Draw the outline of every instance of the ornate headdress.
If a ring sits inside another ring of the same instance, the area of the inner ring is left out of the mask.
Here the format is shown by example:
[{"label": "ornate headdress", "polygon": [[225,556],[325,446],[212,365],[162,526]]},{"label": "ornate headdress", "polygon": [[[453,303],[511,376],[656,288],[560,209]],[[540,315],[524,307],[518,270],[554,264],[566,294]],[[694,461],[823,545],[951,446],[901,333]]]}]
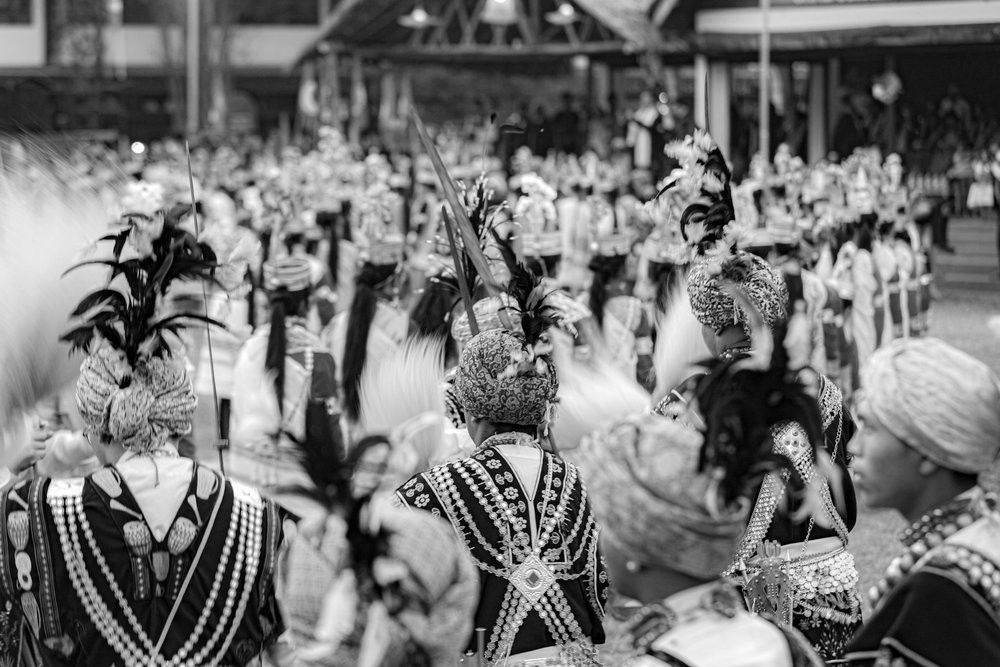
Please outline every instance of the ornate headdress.
[{"label": "ornate headdress", "polygon": [[471,339],[462,354],[455,385],[458,397],[466,414],[496,423],[524,425],[542,425],[551,411],[559,386],[557,374],[551,357],[552,347],[548,331],[560,318],[559,312],[550,302],[542,280],[513,259],[511,250],[501,242],[500,246],[511,271],[506,301],[512,301],[518,321],[505,322],[506,328],[483,331]]},{"label": "ornate headdress", "polygon": [[217,252],[182,227],[181,220],[190,209],[184,206],[164,211],[156,188],[140,184],[132,187],[123,201],[126,208],[121,225],[100,240],[113,243],[112,258],[88,260],[71,268],[87,265],[107,265],[112,271],[105,287],[85,297],[71,315],[82,322],[62,337],[74,349],[84,349],[89,355],[82,365],[77,386],[77,402],[90,434],[122,444],[131,451],[146,453],[161,447],[169,438],[187,434],[197,401],[178,347],[177,333],[193,320],[223,326],[202,314],[166,312],[161,301],[176,280],[214,280]]},{"label": "ornate headdress", "polygon": [[694,314],[701,323],[718,330],[733,324],[741,324],[749,334],[749,323],[747,315],[734,297],[734,292],[742,293],[760,313],[766,325],[772,327],[787,317],[787,290],[780,274],[763,260],[737,248],[742,233],[734,218],[734,208],[730,183],[731,175],[721,152],[708,135],[700,132],[668,147],[667,152],[680,161],[685,171],[681,178],[672,182],[668,187],[680,187],[692,196],[680,219],[681,232],[694,256],[688,281],[688,292]]},{"label": "ornate headdress", "polygon": [[553,257],[560,256],[563,251],[563,241],[555,201],[557,192],[535,173],[522,175],[519,188],[525,193],[518,200],[514,208],[514,218],[522,226],[519,234],[522,255],[529,258]]}]

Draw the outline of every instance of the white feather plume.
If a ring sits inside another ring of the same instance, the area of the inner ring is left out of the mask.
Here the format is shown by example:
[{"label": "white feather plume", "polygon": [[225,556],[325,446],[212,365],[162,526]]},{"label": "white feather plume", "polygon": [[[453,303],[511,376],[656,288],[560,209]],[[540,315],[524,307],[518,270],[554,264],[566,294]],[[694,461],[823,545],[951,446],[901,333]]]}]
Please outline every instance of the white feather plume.
[{"label": "white feather plume", "polygon": [[657,339],[654,354],[654,364],[657,382],[654,394],[654,405],[682,382],[698,371],[696,365],[710,356],[702,334],[702,326],[694,316],[687,290],[687,279],[681,279],[673,288],[669,298],[667,311],[659,317]]},{"label": "white feather plume", "polygon": [[571,343],[567,345],[556,345],[554,355],[560,383],[556,413],[552,429],[552,435],[561,453],[571,452],[579,447],[582,438],[606,424],[634,413],[648,409],[650,405],[650,396],[639,383],[601,355],[594,355],[588,362],[574,358]]},{"label": "white feather plume", "polygon": [[78,183],[69,183],[52,168],[33,163],[16,172],[9,169],[0,171],[0,336],[0,423],[9,423],[11,417],[75,381],[81,358],[70,358],[69,347],[58,340],[70,328],[69,315],[82,298],[105,282],[108,273],[102,267],[86,267],[63,279],[63,272],[85,256],[95,240],[108,231],[110,217],[106,206],[97,192]]},{"label": "white feather plume", "polygon": [[394,454],[407,459],[406,465],[398,464],[392,466],[411,469],[413,474],[429,467],[439,459],[439,451],[444,445],[445,412],[443,390],[444,369],[443,362],[443,341],[432,338],[411,338],[388,355],[367,361],[359,382],[360,407],[359,414],[360,434],[365,435],[389,435],[397,450]]},{"label": "white feather plume", "polygon": [[274,385],[273,371],[267,371],[265,362],[268,336],[264,333],[258,332],[247,341],[240,350],[233,367],[232,428],[229,436],[234,446],[251,446],[270,441],[274,434],[281,430],[282,418]]},{"label": "white feather plume", "polygon": [[993,315],[988,321],[988,326],[995,335],[1000,339],[1000,315]]}]

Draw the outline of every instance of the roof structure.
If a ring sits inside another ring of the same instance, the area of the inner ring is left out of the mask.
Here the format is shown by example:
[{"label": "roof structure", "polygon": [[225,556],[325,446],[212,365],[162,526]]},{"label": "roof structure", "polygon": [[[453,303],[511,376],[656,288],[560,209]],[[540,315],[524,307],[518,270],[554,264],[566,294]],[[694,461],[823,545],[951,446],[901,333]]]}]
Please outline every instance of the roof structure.
[{"label": "roof structure", "polygon": [[[649,17],[656,0],[472,0],[338,0],[324,20],[315,37],[300,53],[295,63],[331,47],[392,60],[447,60],[460,57],[465,61],[563,58],[582,54],[599,57],[670,49],[664,38]],[[413,22],[414,10],[421,13],[422,22]]]}]

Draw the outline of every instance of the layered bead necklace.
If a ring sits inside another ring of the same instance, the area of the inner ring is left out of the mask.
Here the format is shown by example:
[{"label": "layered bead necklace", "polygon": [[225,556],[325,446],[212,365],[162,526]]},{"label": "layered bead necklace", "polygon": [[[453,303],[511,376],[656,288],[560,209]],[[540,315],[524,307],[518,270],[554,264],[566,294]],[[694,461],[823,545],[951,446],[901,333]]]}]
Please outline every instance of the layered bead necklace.
[{"label": "layered bead necklace", "polygon": [[883,577],[876,585],[869,589],[868,594],[873,609],[877,607],[881,600],[912,571],[931,551],[960,530],[969,526],[985,514],[996,511],[997,505],[997,497],[991,494],[985,494],[977,488],[963,494],[923,515],[920,519],[902,533],[901,540],[907,551],[892,560],[887,568]]},{"label": "layered bead necklace", "polygon": [[[227,652],[246,609],[259,567],[264,508],[258,503],[236,501],[210,591],[195,625],[181,649],[170,660],[159,654],[177,607],[184,601],[183,588],[156,645],[136,616],[97,542],[84,509],[82,494],[71,496],[50,496],[55,526],[73,587],[88,616],[104,639],[126,665],[165,667],[197,667],[204,664],[218,664]],[[85,564],[85,557],[80,538],[81,534],[131,631],[120,624],[104,599]],[[221,614],[212,618],[224,581],[230,582]],[[204,634],[210,618],[215,626],[214,631],[197,653],[188,658]],[[237,547],[232,572],[227,576],[233,544]],[[189,566],[195,569],[197,561]]]},{"label": "layered bead necklace", "polygon": [[[475,458],[434,469],[430,475],[449,516],[459,531],[480,546],[492,562],[471,555],[479,568],[509,582],[498,617],[486,647],[487,659],[509,655],[518,631],[532,609],[537,613],[560,646],[585,643],[585,637],[561,588],[554,584],[558,581],[578,579],[586,574],[588,567],[574,575],[569,567],[585,556],[596,559],[597,545],[592,514],[584,525],[584,512],[580,511],[568,536],[560,541],[568,549],[583,529],[581,544],[569,560],[563,563],[554,563],[552,554],[543,550],[567,514],[572,491],[579,483],[575,467],[568,467],[564,481],[554,477],[554,465],[549,465],[543,478],[543,488],[538,516],[543,517],[536,529],[526,517],[518,516],[516,508],[499,488],[487,469],[499,454],[495,448],[504,445],[540,446],[530,435],[519,433],[503,433],[487,439],[475,455],[486,459],[485,466]],[[495,527],[503,543],[496,546],[485,538],[460,493],[454,475],[459,477]],[[584,660],[578,664],[591,664]]]}]

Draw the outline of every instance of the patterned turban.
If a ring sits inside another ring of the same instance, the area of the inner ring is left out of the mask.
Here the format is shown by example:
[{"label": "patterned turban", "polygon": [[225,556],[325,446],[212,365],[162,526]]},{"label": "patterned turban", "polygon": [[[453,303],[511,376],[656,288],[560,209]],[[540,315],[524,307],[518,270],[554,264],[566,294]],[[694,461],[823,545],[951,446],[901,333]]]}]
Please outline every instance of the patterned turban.
[{"label": "patterned turban", "polygon": [[121,444],[131,452],[148,453],[160,448],[169,438],[182,436],[190,432],[192,419],[197,403],[192,384],[182,361],[169,358],[141,358],[134,371],[127,361],[123,352],[104,346],[83,361],[77,385],[77,405],[86,424],[88,433]]},{"label": "patterned turban", "polygon": [[889,432],[936,463],[948,469],[965,473],[979,473],[989,468],[1000,454],[1000,380],[985,364],[935,338],[897,340],[875,352],[862,370],[862,400],[866,407]]},{"label": "patterned turban", "polygon": [[705,580],[719,576],[731,562],[747,523],[749,503],[745,501],[730,507],[724,506],[710,471],[697,472],[702,435],[678,421],[650,414],[629,417],[585,438],[582,443],[578,463],[583,473],[594,510],[602,526],[602,534],[631,559],[648,566],[657,566]]},{"label": "patterned turban", "polygon": [[529,426],[542,424],[559,388],[557,373],[550,360],[537,356],[521,335],[498,329],[482,332],[473,338],[462,352],[455,387],[458,399],[467,415],[497,423]]},{"label": "patterned turban", "polygon": [[763,259],[746,251],[738,250],[735,259],[723,266],[721,273],[713,273],[710,262],[700,259],[693,263],[688,279],[688,291],[693,313],[700,323],[719,331],[732,324],[741,324],[748,335],[750,334],[750,321],[740,305],[736,303],[723,286],[729,280],[759,311],[766,326],[771,328],[787,319],[788,290],[783,278],[778,271]]}]

